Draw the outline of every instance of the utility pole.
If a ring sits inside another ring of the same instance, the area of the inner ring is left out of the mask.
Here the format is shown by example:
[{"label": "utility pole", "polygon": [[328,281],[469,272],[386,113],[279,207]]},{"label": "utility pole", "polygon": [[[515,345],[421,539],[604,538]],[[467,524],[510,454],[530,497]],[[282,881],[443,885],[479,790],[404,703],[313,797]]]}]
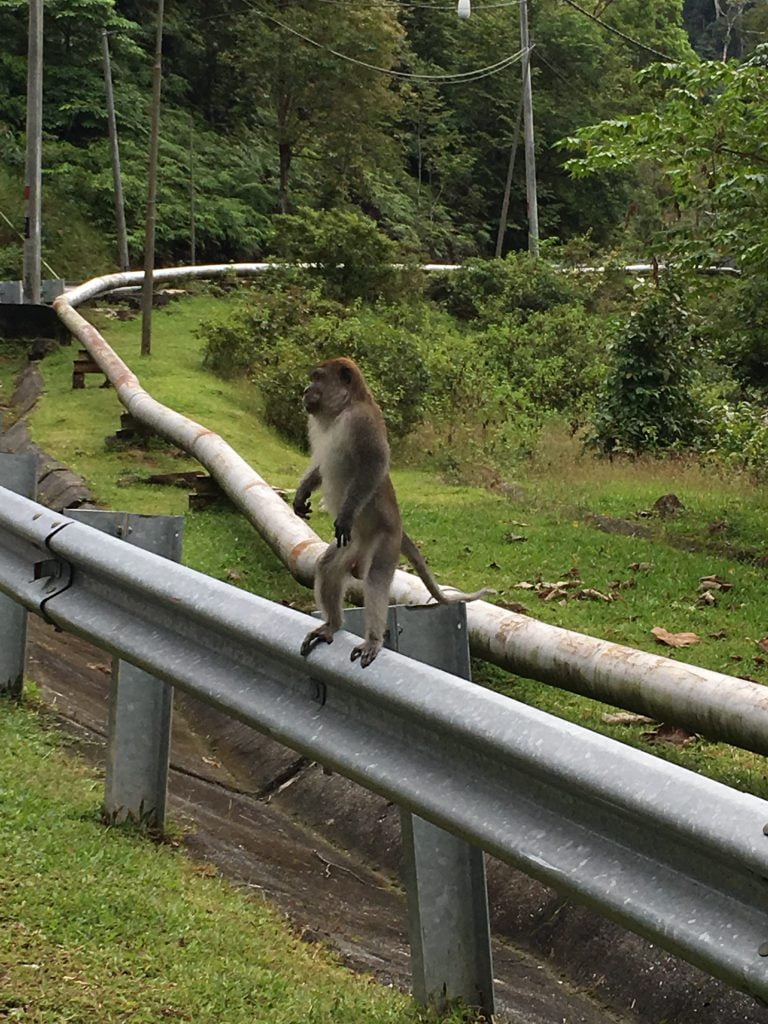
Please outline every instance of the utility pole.
[{"label": "utility pole", "polygon": [[129,270],[129,261],[122,181],[111,68],[111,64],[107,30],[104,28],[101,35],[103,67],[112,170],[113,175],[116,227],[119,263],[121,270],[125,271]]},{"label": "utility pole", "polygon": [[496,242],[495,258],[499,259],[502,257],[503,245],[506,230],[512,183],[520,134],[523,111],[523,96],[522,92],[517,116],[504,193]]},{"label": "utility pole", "polygon": [[539,256],[539,233],[533,120],[529,33],[527,0],[519,0],[520,38],[523,52],[522,65],[522,89],[525,154],[529,252],[534,258]]},{"label": "utility pole", "polygon": [[148,177],[148,188],[146,214],[144,265],[144,276],[142,290],[142,324],[141,355],[151,355],[153,279],[155,248],[156,206],[159,138],[160,105],[162,78],[162,47],[164,12],[164,0],[158,0],[155,54],[154,63]]},{"label": "utility pole", "polygon": [[36,304],[41,303],[41,249],[42,123],[43,53],[43,0],[29,0],[26,143],[25,183],[24,188],[25,220],[23,258],[23,294],[25,303]]},{"label": "utility pole", "polygon": [[190,114],[190,136],[189,159],[189,190],[190,212],[190,251],[191,265],[195,267],[196,261],[196,204],[195,181],[195,159],[194,136],[194,123]]}]

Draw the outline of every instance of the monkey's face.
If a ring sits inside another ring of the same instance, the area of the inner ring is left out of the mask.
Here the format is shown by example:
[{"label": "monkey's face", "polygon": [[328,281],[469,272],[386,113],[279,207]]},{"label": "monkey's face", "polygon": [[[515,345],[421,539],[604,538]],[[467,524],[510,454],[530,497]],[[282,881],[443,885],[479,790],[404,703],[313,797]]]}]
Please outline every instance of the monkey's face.
[{"label": "monkey's face", "polygon": [[323,388],[321,379],[316,375],[317,371],[313,371],[310,380],[310,384],[304,389],[303,396],[303,403],[307,413],[312,414],[318,413],[322,410],[323,404]]},{"label": "monkey's face", "polygon": [[310,374],[310,382],[303,392],[303,404],[308,414],[313,415],[337,416],[348,404],[350,396],[350,385],[349,372],[346,367],[331,363],[315,367]]}]

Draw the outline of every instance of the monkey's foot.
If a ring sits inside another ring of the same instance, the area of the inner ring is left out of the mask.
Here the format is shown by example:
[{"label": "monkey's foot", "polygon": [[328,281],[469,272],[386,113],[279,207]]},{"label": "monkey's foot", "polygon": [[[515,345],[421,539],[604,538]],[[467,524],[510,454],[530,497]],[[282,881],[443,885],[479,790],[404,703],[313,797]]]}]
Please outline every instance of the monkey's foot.
[{"label": "monkey's foot", "polygon": [[309,632],[305,637],[300,648],[301,656],[306,657],[316,645],[323,641],[327,644],[332,644],[335,631],[328,624],[324,624]]},{"label": "monkey's foot", "polygon": [[364,643],[355,647],[350,654],[350,660],[353,662],[359,659],[362,667],[365,668],[376,658],[382,646],[382,641],[369,640]]}]

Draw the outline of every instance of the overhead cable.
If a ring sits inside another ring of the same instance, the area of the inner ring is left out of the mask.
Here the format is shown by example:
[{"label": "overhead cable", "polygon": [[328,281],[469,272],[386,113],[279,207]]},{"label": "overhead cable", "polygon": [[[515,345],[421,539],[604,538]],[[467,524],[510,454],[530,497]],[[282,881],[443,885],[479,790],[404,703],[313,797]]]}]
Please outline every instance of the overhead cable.
[{"label": "overhead cable", "polygon": [[438,85],[462,84],[475,81],[500,72],[521,59],[527,51],[521,50],[508,56],[493,64],[461,73],[419,74],[399,71],[371,64],[336,50],[300,32],[253,4],[248,4],[254,12],[313,47],[330,53],[338,58],[362,67],[403,80],[428,81]]},{"label": "overhead cable", "polygon": [[627,43],[635,47],[643,50],[666,62],[677,63],[679,59],[665,54],[629,36],[596,16],[581,6],[574,0],[564,0],[567,4],[599,25],[606,30],[617,36]]}]

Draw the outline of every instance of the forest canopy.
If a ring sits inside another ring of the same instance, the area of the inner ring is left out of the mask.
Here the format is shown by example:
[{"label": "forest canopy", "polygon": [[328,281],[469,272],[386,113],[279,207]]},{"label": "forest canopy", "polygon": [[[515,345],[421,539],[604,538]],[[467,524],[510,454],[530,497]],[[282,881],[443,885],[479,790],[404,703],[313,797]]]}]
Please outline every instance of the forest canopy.
[{"label": "forest canopy", "polygon": [[[453,0],[425,3],[346,0],[189,0],[165,5],[158,234],[158,263],[188,260],[194,220],[195,258],[206,261],[255,258],[271,252],[275,217],[303,210],[356,209],[373,220],[406,254],[438,260],[492,255],[510,152],[518,129],[521,82],[519,59],[520,43],[517,1],[473,3],[471,18],[459,20]],[[640,114],[652,107],[656,96],[636,73],[659,59],[695,62],[696,31],[708,50],[725,45],[701,6],[679,0],[595,2],[591,0],[532,0],[529,12],[541,236],[562,241],[588,235],[596,245],[612,244],[623,229],[639,188],[650,188],[633,173],[610,168],[585,180],[570,175],[560,140],[605,119]],[[47,0],[45,5],[44,174],[48,210],[45,246],[55,245],[68,210],[79,209],[99,240],[99,255],[115,234],[101,54],[101,29],[109,33],[132,260],[141,256],[155,3],[144,0]],[[27,14],[25,0],[0,0],[0,210],[7,219],[0,229],[0,276],[15,276],[24,152]],[[526,245],[524,166],[521,151],[515,164],[505,252]],[[64,255],[72,275],[87,270],[87,242]]]}]

